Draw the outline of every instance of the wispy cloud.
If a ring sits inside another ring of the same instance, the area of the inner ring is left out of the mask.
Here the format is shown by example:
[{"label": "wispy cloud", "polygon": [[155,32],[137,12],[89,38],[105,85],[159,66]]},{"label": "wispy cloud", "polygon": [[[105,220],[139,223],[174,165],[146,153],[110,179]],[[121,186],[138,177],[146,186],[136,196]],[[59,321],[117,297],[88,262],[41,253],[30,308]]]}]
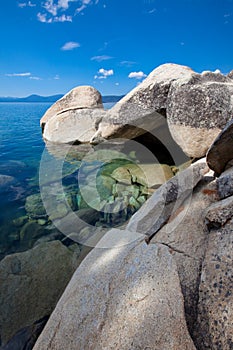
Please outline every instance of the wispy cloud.
[{"label": "wispy cloud", "polygon": [[147,76],[144,72],[140,71],[138,72],[133,72],[129,73],[128,77],[130,78],[141,79],[146,77]]},{"label": "wispy cloud", "polygon": [[72,22],[72,16],[69,16],[64,14],[60,16],[56,16],[54,19],[54,22]]},{"label": "wispy cloud", "polygon": [[42,80],[42,78],[35,76],[30,76],[29,79],[34,80],[38,80],[36,81],[41,80]]},{"label": "wispy cloud", "polygon": [[30,1],[22,3],[18,3],[18,5],[20,8],[29,7],[36,7],[36,4],[35,4]]},{"label": "wispy cloud", "polygon": [[60,78],[58,74],[56,75],[55,75],[53,79],[55,80],[59,80]]},{"label": "wispy cloud", "polygon": [[45,14],[43,14],[39,12],[37,15],[37,18],[40,22],[45,23],[52,23],[53,21],[53,19],[51,18],[47,19],[47,15]]},{"label": "wispy cloud", "polygon": [[81,13],[88,7],[86,6],[93,5],[97,5],[99,2],[99,0],[81,0],[79,1],[80,5],[76,10],[76,13]]},{"label": "wispy cloud", "polygon": [[78,42],[74,42],[70,41],[72,42],[68,42],[64,44],[61,48],[62,51],[70,51],[75,49],[76,48],[80,47],[80,44]]},{"label": "wispy cloud", "polygon": [[90,59],[93,61],[101,62],[107,60],[109,60],[113,58],[112,56],[102,55],[98,56],[94,56]]},{"label": "wispy cloud", "polygon": [[154,8],[152,9],[147,12],[148,14],[152,14],[156,12],[157,11],[156,8]]},{"label": "wispy cloud", "polygon": [[107,70],[103,69],[105,68],[100,68],[102,69],[99,69],[97,75],[94,76],[94,79],[105,79],[109,76],[112,76],[114,73],[113,69]]},{"label": "wispy cloud", "polygon": [[[99,0],[43,0],[40,6],[40,10],[37,14],[37,20],[43,23],[66,22],[72,22],[74,16],[80,13],[82,14],[85,9],[89,6],[98,4]],[[20,3],[19,6],[21,7],[32,6],[32,4],[30,1],[27,3]]]},{"label": "wispy cloud", "polygon": [[122,66],[130,67],[136,64],[137,64],[137,62],[131,61],[130,61],[124,60],[126,61],[121,61],[120,64]]},{"label": "wispy cloud", "polygon": [[12,77],[27,77],[31,76],[31,73],[29,72],[25,72],[27,73],[11,73],[5,74],[5,76]]}]

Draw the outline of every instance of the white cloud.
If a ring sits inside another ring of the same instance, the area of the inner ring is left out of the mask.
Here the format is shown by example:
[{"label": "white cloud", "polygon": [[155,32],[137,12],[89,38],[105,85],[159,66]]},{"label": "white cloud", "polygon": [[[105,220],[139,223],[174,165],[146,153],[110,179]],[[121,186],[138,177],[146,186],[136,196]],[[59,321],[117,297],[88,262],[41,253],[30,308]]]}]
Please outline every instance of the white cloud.
[{"label": "white cloud", "polygon": [[67,16],[64,14],[60,16],[56,16],[53,21],[56,22],[72,22],[72,16]]},{"label": "white cloud", "polygon": [[147,12],[148,14],[152,14],[156,12],[157,11],[156,8],[154,8],[152,9]]},{"label": "white cloud", "polygon": [[28,7],[26,6],[30,7],[34,7],[37,5],[35,4],[30,1],[27,2],[23,3],[18,3],[18,6],[21,8]]},{"label": "white cloud", "polygon": [[74,49],[80,47],[80,44],[77,42],[68,42],[64,44],[61,48],[61,50],[65,51],[69,51]]},{"label": "white cloud", "polygon": [[27,77],[31,76],[31,73],[29,72],[25,72],[27,73],[15,73],[5,74],[5,76],[12,77]]},{"label": "white cloud", "polygon": [[39,77],[35,76],[30,76],[29,79],[34,80],[43,80]]},{"label": "white cloud", "polygon": [[126,61],[121,61],[120,64],[122,66],[130,67],[136,64],[137,64],[137,62],[131,61],[130,61],[124,60]]},{"label": "white cloud", "polygon": [[98,56],[94,56],[90,59],[93,61],[101,62],[102,61],[108,60],[113,58],[113,57],[105,55],[102,55]]},{"label": "white cloud", "polygon": [[112,76],[114,73],[113,69],[107,70],[103,69],[102,67],[100,70],[99,68],[97,75],[94,76],[94,79],[105,79],[109,76]]},{"label": "white cloud", "polygon": [[40,22],[45,23],[51,23],[53,22],[52,18],[47,19],[47,15],[45,14],[38,13],[37,16],[37,18]]},{"label": "white cloud", "polygon": [[27,6],[27,4],[25,3],[18,3],[18,7],[23,8]]},{"label": "white cloud", "polygon": [[145,78],[147,76],[144,72],[140,71],[138,72],[131,72],[128,76],[129,78],[133,78],[140,79]]},{"label": "white cloud", "polygon": [[117,86],[119,86],[119,83],[117,82],[114,84]]},{"label": "white cloud", "polygon": [[92,0],[81,0],[80,2],[80,6],[76,9],[76,13],[80,13],[84,10],[85,10],[87,6],[95,4],[96,5],[98,4],[99,0],[94,1]]},{"label": "white cloud", "polygon": [[59,80],[60,79],[59,75],[55,75],[53,79],[55,80]]},{"label": "white cloud", "polygon": [[50,0],[46,1],[43,7],[50,13],[54,16],[58,15],[57,14],[58,9],[58,5],[54,4],[53,1],[54,0]]},{"label": "white cloud", "polygon": [[83,11],[86,7],[86,5],[81,5],[80,7],[76,9],[76,13],[79,13]]}]

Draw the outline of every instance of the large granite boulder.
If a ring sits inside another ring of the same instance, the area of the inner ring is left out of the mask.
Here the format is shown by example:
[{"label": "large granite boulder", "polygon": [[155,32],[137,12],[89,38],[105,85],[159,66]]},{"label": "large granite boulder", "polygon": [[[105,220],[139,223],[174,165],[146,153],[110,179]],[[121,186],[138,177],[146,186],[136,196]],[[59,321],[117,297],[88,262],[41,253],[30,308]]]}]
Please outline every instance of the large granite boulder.
[{"label": "large granite boulder", "polygon": [[0,337],[3,345],[20,329],[29,325],[52,312],[56,304],[59,299],[77,266],[78,257],[68,248],[58,241],[43,243],[30,250],[6,256],[0,263]]},{"label": "large granite boulder", "polygon": [[50,107],[40,121],[44,139],[54,143],[76,143],[76,144],[89,142],[93,135],[95,134],[97,126],[104,114],[101,94],[94,88],[90,86],[79,86],[72,90]]},{"label": "large granite boulder", "polygon": [[214,141],[207,153],[207,160],[208,166],[218,174],[218,175],[222,173],[227,166],[229,162],[233,160],[233,120],[231,120],[217,137]]},{"label": "large granite boulder", "polygon": [[66,94],[49,108],[41,119],[40,124],[43,128],[49,119],[55,115],[68,110],[84,109],[89,108],[103,108],[102,99],[101,94],[94,88],[90,86],[78,86],[70,91]]},{"label": "large granite boulder", "polygon": [[49,119],[45,126],[43,136],[46,141],[57,143],[75,144],[84,143],[88,143],[93,136],[96,132],[97,126],[104,114],[104,110],[98,109],[89,109],[73,109],[66,111],[60,113],[55,115]]},{"label": "large granite boulder", "polygon": [[214,140],[227,123],[233,117],[233,105],[232,101],[233,89],[233,84],[230,78],[219,73],[205,72],[202,74],[194,74],[175,81],[171,85],[167,100],[167,121],[172,136],[177,143],[188,156],[198,158],[204,156],[206,152]]},{"label": "large granite boulder", "polygon": [[98,129],[91,141],[93,143],[97,143],[104,139],[109,139],[118,137],[133,138],[138,136],[146,132],[160,127],[161,123],[164,118],[167,105],[167,97],[172,81],[182,78],[191,76],[194,72],[188,67],[175,64],[164,64],[152,71],[146,79],[123,98],[109,111],[99,124]]}]

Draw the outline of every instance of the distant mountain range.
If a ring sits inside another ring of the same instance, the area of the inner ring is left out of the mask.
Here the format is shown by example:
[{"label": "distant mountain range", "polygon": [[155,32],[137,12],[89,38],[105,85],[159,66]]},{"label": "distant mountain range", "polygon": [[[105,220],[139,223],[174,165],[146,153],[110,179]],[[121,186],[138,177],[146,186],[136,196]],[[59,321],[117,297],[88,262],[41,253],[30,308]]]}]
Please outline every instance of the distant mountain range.
[{"label": "distant mountain range", "polygon": [[[20,98],[14,97],[0,97],[0,102],[55,102],[59,99],[65,95],[63,95],[61,94],[49,96],[42,96],[33,94],[27,97]],[[111,103],[118,102],[124,95],[119,96],[113,95],[109,95],[107,96],[102,96],[102,99],[103,103]]]}]

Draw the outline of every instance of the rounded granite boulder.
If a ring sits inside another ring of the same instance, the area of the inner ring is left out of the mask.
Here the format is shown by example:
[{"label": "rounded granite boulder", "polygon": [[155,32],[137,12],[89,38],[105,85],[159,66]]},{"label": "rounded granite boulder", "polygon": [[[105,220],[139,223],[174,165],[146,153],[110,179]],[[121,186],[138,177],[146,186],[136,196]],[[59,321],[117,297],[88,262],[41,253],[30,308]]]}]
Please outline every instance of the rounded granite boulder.
[{"label": "rounded granite boulder", "polygon": [[66,111],[70,111],[78,109],[84,109],[89,108],[87,109],[98,108],[103,108],[102,99],[101,95],[98,90],[90,86],[78,86],[73,89],[66,94],[49,108],[39,122],[43,130],[48,120],[56,115]]}]

